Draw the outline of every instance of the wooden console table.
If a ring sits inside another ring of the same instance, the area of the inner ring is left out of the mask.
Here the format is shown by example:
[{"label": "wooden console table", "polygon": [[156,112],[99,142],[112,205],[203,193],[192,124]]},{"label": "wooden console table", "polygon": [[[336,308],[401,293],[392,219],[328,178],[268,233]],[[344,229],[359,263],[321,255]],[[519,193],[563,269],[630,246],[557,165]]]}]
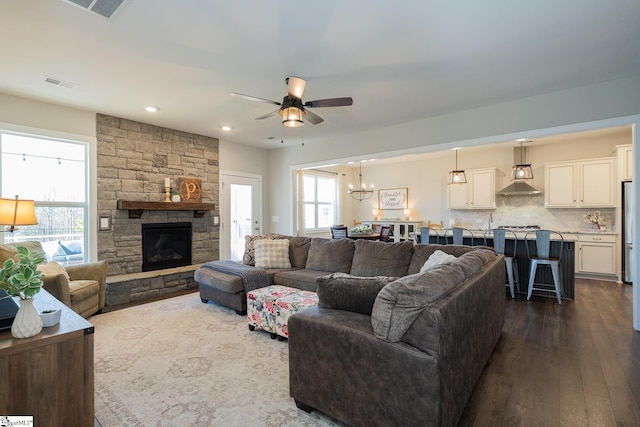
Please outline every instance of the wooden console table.
[{"label": "wooden console table", "polygon": [[56,326],[45,328],[36,336],[25,339],[13,339],[10,330],[0,331],[0,415],[32,415],[34,420],[34,425],[61,426],[94,426],[94,326],[67,307],[43,289],[35,296],[34,305],[38,311],[49,308],[62,308],[61,321]]}]

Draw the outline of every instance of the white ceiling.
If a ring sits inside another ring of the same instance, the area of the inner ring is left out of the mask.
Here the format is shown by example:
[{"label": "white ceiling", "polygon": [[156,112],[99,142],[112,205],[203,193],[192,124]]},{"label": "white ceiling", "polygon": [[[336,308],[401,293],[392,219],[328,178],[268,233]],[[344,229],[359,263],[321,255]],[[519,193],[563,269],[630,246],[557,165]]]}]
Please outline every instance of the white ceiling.
[{"label": "white ceiling", "polygon": [[[270,149],[299,143],[302,136],[306,142],[401,123],[640,73],[640,2],[620,0],[540,0],[376,1],[370,0],[276,1],[132,0],[114,19],[107,19],[60,0],[4,0],[0,9],[0,91]],[[233,91],[278,101],[286,94],[285,77],[292,75],[308,80],[303,100],[350,96],[355,100],[351,107],[313,109],[326,120],[318,125],[307,124],[300,129],[284,129],[277,116],[259,121],[254,119],[277,107],[230,96]],[[72,89],[45,83],[45,75],[78,85]],[[143,109],[150,104],[161,109],[152,115]],[[224,124],[234,128],[227,134],[220,129]]]}]

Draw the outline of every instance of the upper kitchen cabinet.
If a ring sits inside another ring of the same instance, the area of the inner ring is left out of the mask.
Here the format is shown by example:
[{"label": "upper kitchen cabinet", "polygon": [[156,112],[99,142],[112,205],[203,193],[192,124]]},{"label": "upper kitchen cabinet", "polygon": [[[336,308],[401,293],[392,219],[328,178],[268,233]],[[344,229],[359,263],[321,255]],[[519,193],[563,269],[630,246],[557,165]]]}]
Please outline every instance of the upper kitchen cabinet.
[{"label": "upper kitchen cabinet", "polygon": [[558,162],[545,164],[545,208],[598,208],[615,207],[615,158],[602,158],[585,161],[565,162]]},{"label": "upper kitchen cabinet", "polygon": [[467,180],[467,184],[448,184],[448,209],[495,209],[496,168],[489,168],[487,169],[466,169],[465,173]]},{"label": "upper kitchen cabinet", "polygon": [[618,173],[620,181],[629,181],[633,179],[633,145],[623,145],[621,146],[616,146],[617,159],[618,163]]}]

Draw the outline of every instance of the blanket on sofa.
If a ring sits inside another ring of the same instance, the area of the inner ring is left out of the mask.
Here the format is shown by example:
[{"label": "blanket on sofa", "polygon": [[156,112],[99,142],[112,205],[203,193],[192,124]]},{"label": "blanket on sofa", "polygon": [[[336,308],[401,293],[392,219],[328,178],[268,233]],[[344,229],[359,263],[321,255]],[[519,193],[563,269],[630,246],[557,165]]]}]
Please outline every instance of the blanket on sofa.
[{"label": "blanket on sofa", "polygon": [[242,278],[246,292],[257,289],[269,286],[270,284],[270,279],[265,269],[255,267],[242,264],[234,261],[226,260],[222,260],[220,261],[212,261],[202,264],[202,267],[228,274],[236,275]]}]

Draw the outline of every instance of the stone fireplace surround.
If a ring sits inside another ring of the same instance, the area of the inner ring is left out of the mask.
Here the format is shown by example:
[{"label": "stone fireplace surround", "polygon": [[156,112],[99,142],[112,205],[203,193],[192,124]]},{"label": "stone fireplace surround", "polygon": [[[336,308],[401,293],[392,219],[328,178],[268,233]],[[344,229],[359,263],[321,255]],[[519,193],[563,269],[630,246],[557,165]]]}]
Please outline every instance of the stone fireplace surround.
[{"label": "stone fireplace surround", "polygon": [[[219,259],[219,228],[213,225],[212,215],[218,211],[208,211],[200,218],[194,217],[193,211],[145,211],[140,218],[129,218],[128,210],[117,210],[117,200],[161,202],[165,200],[164,187],[164,177],[169,177],[173,186],[177,177],[200,178],[202,186],[202,202],[212,203],[217,210],[219,199],[219,156],[217,139],[109,116],[97,114],[97,143],[98,215],[110,215],[112,219],[111,231],[98,231],[98,259],[109,261],[107,284],[107,306],[152,298],[165,294],[197,287],[197,283],[193,280],[193,271],[203,262]],[[142,272],[142,223],[172,223],[189,221],[192,225],[192,266]]]}]

